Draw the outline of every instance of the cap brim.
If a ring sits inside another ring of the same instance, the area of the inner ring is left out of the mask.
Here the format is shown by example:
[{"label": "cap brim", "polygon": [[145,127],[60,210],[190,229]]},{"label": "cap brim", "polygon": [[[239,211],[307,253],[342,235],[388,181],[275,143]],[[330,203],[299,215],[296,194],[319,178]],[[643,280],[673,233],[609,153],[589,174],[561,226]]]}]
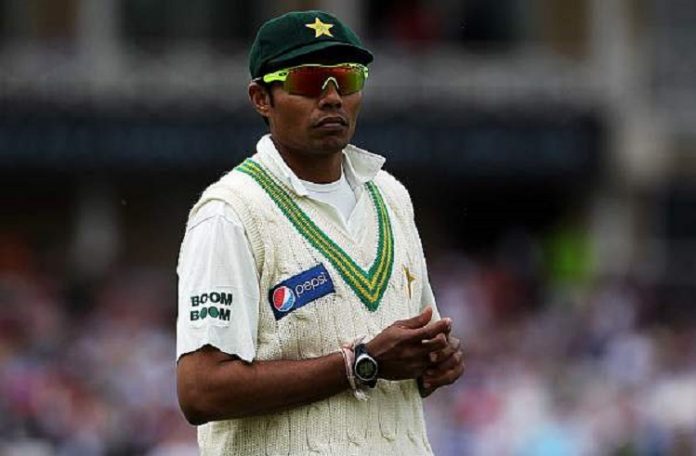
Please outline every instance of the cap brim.
[{"label": "cap brim", "polygon": [[[279,68],[284,65],[292,63],[292,64],[313,63],[311,60],[313,56],[321,55],[325,49],[341,50],[341,60],[350,63],[354,63],[369,64],[374,58],[371,52],[366,49],[351,44],[329,41],[322,41],[313,43],[294,49],[268,61],[265,66],[270,67]],[[335,62],[339,64],[344,62]]]}]

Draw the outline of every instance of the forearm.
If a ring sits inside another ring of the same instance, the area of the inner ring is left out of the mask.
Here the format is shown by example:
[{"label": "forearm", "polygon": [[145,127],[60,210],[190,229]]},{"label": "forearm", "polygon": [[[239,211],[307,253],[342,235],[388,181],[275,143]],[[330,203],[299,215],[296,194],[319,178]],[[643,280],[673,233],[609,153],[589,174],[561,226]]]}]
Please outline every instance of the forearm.
[{"label": "forearm", "polygon": [[[293,361],[287,360],[243,362],[218,352],[191,359],[185,366],[181,362],[178,368],[178,388],[180,404],[188,420],[193,424],[201,424],[212,421],[266,414],[310,403],[327,398],[349,388],[342,355],[338,352],[318,358]],[[211,363],[210,355],[216,357]]]}]

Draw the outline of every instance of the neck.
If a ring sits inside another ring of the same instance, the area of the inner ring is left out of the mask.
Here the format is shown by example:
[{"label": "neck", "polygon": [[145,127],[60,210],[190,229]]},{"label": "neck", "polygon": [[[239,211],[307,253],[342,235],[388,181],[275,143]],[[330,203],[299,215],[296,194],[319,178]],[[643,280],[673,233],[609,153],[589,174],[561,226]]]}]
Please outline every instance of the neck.
[{"label": "neck", "polygon": [[342,172],[342,150],[338,150],[326,153],[315,154],[291,149],[281,144],[274,140],[276,148],[285,162],[298,178],[307,181],[321,184],[334,182],[340,179]]}]

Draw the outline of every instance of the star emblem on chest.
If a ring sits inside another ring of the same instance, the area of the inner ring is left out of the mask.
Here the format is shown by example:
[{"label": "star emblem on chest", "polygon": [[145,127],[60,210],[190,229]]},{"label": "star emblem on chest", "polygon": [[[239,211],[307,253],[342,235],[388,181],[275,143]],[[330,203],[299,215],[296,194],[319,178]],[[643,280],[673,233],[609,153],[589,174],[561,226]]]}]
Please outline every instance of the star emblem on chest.
[{"label": "star emblem on chest", "polygon": [[412,275],[410,269],[406,266],[404,264],[403,268],[407,284],[407,288],[409,299],[413,298],[412,297],[412,284],[416,279],[416,277]]}]

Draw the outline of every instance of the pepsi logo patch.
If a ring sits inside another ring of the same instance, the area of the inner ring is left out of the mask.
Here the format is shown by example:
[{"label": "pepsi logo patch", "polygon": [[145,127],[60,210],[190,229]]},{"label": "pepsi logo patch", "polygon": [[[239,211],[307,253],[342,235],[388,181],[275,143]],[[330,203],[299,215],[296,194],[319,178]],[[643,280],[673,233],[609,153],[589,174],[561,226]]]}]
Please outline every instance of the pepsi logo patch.
[{"label": "pepsi logo patch", "polygon": [[279,320],[293,311],[300,308],[313,301],[336,291],[330,275],[322,263],[318,265],[289,278],[271,288],[269,292],[269,301],[276,320]]},{"label": "pepsi logo patch", "polygon": [[273,291],[272,298],[272,304],[275,309],[280,312],[286,312],[292,308],[294,304],[296,299],[294,293],[290,287],[284,286],[279,286]]}]

